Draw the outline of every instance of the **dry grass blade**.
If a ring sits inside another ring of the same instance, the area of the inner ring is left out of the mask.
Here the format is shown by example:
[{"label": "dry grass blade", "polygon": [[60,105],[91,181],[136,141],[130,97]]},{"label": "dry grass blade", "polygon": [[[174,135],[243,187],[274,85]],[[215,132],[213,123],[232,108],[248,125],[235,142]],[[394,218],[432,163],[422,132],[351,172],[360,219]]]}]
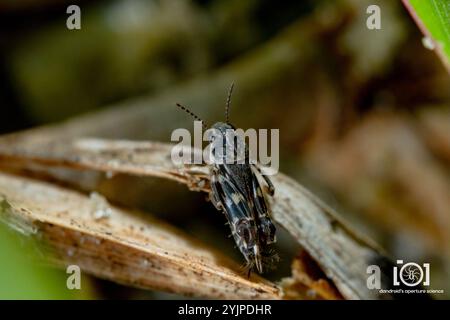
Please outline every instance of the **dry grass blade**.
[{"label": "dry grass blade", "polygon": [[249,279],[243,276],[239,266],[211,248],[205,246],[170,226],[154,219],[111,206],[96,197],[91,197],[48,184],[5,174],[0,174],[0,218],[14,228],[28,235],[33,235],[43,240],[53,253],[49,256],[59,264],[77,264],[84,271],[96,276],[132,286],[149,289],[157,289],[181,294],[213,298],[240,299],[276,299],[280,297],[280,291],[276,286],[254,275]]},{"label": "dry grass blade", "polygon": [[[346,299],[377,298],[366,286],[366,270],[368,265],[379,259],[385,259],[376,250],[351,232],[338,220],[332,210],[297,183],[280,173],[273,180],[277,191],[272,203],[274,219],[282,226],[303,246]],[[82,139],[42,145],[28,145],[26,149],[15,143],[9,143],[0,147],[0,158],[29,161],[56,166],[64,166],[115,173],[119,172],[143,176],[155,176],[172,179],[188,185],[191,189],[208,191],[208,181],[206,168],[199,166],[174,166],[170,158],[171,145],[142,142],[90,139]]]}]

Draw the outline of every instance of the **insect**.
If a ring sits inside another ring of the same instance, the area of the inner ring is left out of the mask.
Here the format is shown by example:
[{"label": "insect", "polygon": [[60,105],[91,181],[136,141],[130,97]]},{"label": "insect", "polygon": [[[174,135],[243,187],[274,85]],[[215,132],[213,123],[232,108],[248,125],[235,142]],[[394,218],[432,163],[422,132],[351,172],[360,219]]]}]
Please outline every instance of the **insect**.
[{"label": "insect", "polygon": [[[270,247],[276,240],[276,229],[270,217],[269,208],[266,198],[266,194],[273,196],[275,189],[268,176],[263,174],[257,164],[251,163],[249,159],[248,147],[243,139],[236,135],[232,134],[236,129],[229,121],[229,112],[233,85],[231,85],[228,95],[225,113],[227,122],[217,122],[210,128],[215,129],[216,134],[211,138],[210,143],[217,139],[221,139],[222,150],[214,150],[216,157],[223,157],[223,161],[213,161],[209,166],[211,190],[209,197],[216,209],[223,212],[226,217],[236,244],[246,261],[249,277],[252,270],[255,266],[258,272],[262,273],[272,268],[279,258]],[[231,154],[237,155],[240,147],[244,152],[244,161],[228,163],[225,158]],[[204,128],[208,128],[206,123],[184,106],[177,104],[177,106],[188,113],[197,120],[202,122]],[[264,192],[259,177],[265,181],[268,190]]]}]

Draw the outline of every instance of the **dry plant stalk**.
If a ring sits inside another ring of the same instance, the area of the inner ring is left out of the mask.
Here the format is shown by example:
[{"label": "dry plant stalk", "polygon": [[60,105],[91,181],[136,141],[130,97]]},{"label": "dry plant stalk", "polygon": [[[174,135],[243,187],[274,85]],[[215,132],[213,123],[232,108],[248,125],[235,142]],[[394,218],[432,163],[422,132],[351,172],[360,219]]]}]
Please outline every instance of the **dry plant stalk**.
[{"label": "dry plant stalk", "polygon": [[[323,281],[312,281],[308,275],[299,278],[299,270],[293,279],[307,288],[315,290],[321,298],[337,298],[342,296],[347,299],[370,299],[377,298],[366,286],[366,270],[368,265],[379,259],[385,259],[373,247],[350,231],[337,218],[333,211],[296,182],[282,174],[278,174],[273,180],[276,190],[275,198],[271,201],[274,220],[288,231],[320,267],[326,277]],[[1,166],[6,168],[12,164],[25,168],[30,164],[41,164],[52,167],[58,166],[114,173],[123,173],[141,176],[153,176],[170,179],[187,185],[194,191],[209,191],[207,168],[202,166],[175,166],[170,159],[171,145],[158,143],[92,139],[79,139],[38,143],[27,143],[27,133],[6,137],[0,143],[0,152]],[[128,280],[123,274],[115,276],[114,272],[105,273],[106,268],[96,268],[84,265],[91,273],[117,281],[140,286],[158,288],[181,293],[212,297],[237,298],[278,298],[283,296],[283,292],[278,290],[275,286],[256,277],[249,282],[235,271],[226,271],[230,264],[224,265],[225,258],[218,260],[206,260],[206,264],[184,261],[189,271],[188,277],[178,274],[177,280],[173,281],[174,274],[161,283],[134,282],[135,277],[130,274]],[[129,219],[131,225],[134,218],[126,218],[126,213],[121,212],[119,223],[114,222],[115,218],[107,219],[112,227],[106,225],[96,230],[96,235],[105,241],[121,239],[120,245],[136,241],[127,238],[125,230],[113,228],[127,225],[120,222],[121,219]],[[57,220],[59,224],[43,220],[54,225],[60,225],[65,233],[88,231],[99,222],[90,220],[83,223],[76,207],[72,207],[72,221],[78,222],[73,224]],[[19,199],[21,184],[11,191],[11,183],[0,184],[0,193],[5,195],[7,201],[11,202],[10,197],[16,197],[16,205],[19,209],[32,194],[24,194]],[[168,242],[161,246],[170,248],[178,258],[184,253],[194,254],[198,249],[194,246],[176,248],[180,241]],[[140,242],[139,247],[132,247],[135,255],[139,256],[138,250],[142,250],[139,262],[145,255],[162,258],[157,249]],[[131,259],[126,252],[122,249],[119,263],[136,265],[136,259]],[[46,213],[30,210],[29,218],[39,221],[47,217]],[[169,265],[168,272],[177,274],[177,269],[166,261],[160,263]],[[189,280],[185,286],[178,284],[193,275],[195,285]],[[218,291],[213,292],[205,287],[213,283]],[[82,253],[85,248],[77,239],[77,246]],[[135,228],[135,237],[146,237]],[[109,266],[112,262],[105,257],[101,262]],[[204,272],[199,272],[194,267],[204,266]],[[79,195],[77,201],[87,202]],[[234,285],[236,292],[228,289]],[[106,254],[100,249],[99,256]],[[18,179],[8,176],[3,179]],[[120,230],[121,238],[115,233]],[[62,219],[55,215],[54,219]],[[91,252],[91,260],[95,253]]]},{"label": "dry plant stalk", "polygon": [[278,299],[281,293],[276,286],[254,274],[250,279],[243,277],[238,265],[211,248],[207,247],[172,227],[157,220],[108,205],[100,199],[82,194],[46,183],[0,173],[1,218],[9,225],[27,235],[39,237],[52,251],[50,257],[58,264],[77,264],[85,271],[96,276],[124,284],[142,288],[150,288],[183,294],[216,298],[239,299]]}]

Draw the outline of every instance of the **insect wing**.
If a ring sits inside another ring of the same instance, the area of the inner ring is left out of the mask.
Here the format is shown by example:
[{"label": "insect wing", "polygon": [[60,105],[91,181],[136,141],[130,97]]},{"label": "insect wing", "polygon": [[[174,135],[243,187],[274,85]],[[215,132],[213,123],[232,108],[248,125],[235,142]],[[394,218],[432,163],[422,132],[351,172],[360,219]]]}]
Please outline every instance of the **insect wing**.
[{"label": "insect wing", "polygon": [[228,175],[215,175],[213,180],[214,186],[213,192],[222,205],[225,214],[230,222],[231,223],[240,219],[247,218],[253,219],[252,211],[244,197],[238,188],[233,184],[233,180],[228,178]]}]

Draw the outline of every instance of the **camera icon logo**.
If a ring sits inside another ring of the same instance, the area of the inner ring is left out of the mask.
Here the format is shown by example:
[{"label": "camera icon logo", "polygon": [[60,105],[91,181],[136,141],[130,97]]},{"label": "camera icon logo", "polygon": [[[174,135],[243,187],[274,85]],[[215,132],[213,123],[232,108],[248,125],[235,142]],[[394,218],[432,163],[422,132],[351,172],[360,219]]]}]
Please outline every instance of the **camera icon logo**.
[{"label": "camera icon logo", "polygon": [[423,263],[422,266],[416,263],[412,262],[404,263],[404,260],[397,260],[397,266],[394,266],[393,271],[393,285],[398,287],[402,283],[407,286],[412,287],[422,284],[424,286],[430,286],[430,263]]}]

